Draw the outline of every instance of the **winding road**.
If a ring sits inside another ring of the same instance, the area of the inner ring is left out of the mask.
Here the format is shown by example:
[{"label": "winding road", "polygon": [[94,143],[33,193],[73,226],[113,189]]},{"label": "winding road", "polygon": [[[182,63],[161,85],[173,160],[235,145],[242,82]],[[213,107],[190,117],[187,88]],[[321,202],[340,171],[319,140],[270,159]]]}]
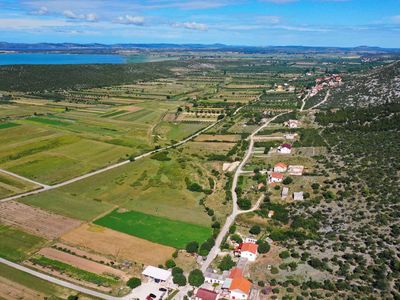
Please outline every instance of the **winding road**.
[{"label": "winding road", "polygon": [[251,212],[257,210],[262,201],[265,195],[263,195],[260,197],[255,205],[249,210],[240,210],[237,204],[238,197],[237,196],[236,189],[239,177],[242,172],[242,168],[244,167],[251,156],[253,152],[255,142],[254,138],[260,131],[266,127],[273,121],[280,116],[289,112],[285,112],[278,115],[272,118],[256,129],[248,138],[250,142],[249,146],[246,152],[244,157],[235,172],[233,179],[231,191],[232,195],[232,199],[233,207],[232,212],[227,218],[224,225],[216,239],[214,247],[212,248],[203,264],[202,263],[201,269],[204,273],[207,270],[211,263],[216,257],[220,251],[220,246],[225,236],[228,232],[230,227],[234,222],[235,218],[240,214]]}]

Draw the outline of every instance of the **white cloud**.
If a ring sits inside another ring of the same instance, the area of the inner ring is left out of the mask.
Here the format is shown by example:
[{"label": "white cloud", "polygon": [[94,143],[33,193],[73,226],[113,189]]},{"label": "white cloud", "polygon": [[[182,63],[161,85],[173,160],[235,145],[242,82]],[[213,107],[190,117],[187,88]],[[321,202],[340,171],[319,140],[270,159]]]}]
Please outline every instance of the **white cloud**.
[{"label": "white cloud", "polygon": [[143,16],[138,16],[128,15],[124,15],[126,16],[121,16],[117,18],[116,23],[126,24],[135,25],[139,26],[144,25],[145,19]]},{"label": "white cloud", "polygon": [[37,15],[44,15],[48,14],[49,11],[47,7],[45,6],[43,6],[41,7],[36,10],[31,12],[32,14]]},{"label": "white cloud", "polygon": [[209,28],[208,27],[206,24],[194,22],[184,22],[180,23],[176,23],[172,24],[173,27],[177,27],[189,29],[194,30],[205,31]]},{"label": "white cloud", "polygon": [[77,14],[70,10],[65,10],[63,13],[64,16],[69,19],[82,20],[84,20],[90,22],[94,22],[98,21],[97,15],[95,13],[81,14]]},{"label": "white cloud", "polygon": [[391,17],[392,22],[396,23],[400,23],[400,15],[396,15]]}]

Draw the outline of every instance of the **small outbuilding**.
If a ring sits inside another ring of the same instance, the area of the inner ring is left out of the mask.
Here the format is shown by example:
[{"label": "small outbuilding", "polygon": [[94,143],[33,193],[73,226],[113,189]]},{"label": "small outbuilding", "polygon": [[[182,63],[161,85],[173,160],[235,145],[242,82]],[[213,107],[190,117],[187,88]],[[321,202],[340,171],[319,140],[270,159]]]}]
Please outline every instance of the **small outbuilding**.
[{"label": "small outbuilding", "polygon": [[172,275],[170,271],[162,269],[157,267],[151,266],[147,266],[142,273],[142,275],[151,279],[158,283],[159,282],[164,282],[168,280]]},{"label": "small outbuilding", "polygon": [[293,195],[293,200],[297,201],[301,201],[304,200],[304,193],[302,192],[294,192]]}]

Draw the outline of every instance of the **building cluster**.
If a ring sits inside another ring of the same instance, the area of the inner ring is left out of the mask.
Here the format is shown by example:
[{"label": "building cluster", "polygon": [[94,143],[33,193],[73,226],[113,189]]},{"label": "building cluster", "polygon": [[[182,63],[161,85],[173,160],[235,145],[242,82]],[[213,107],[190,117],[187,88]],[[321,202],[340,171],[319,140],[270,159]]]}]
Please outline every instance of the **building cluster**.
[{"label": "building cluster", "polygon": [[[244,276],[243,271],[248,261],[253,263],[256,259],[258,254],[258,246],[255,239],[248,238],[242,243],[236,244],[234,248],[233,255],[239,258],[238,265],[229,271],[225,271],[221,274],[215,273],[211,270],[204,273],[205,279],[205,285],[201,288],[199,288],[195,294],[195,299],[199,300],[224,299],[241,299],[245,300],[249,299],[252,291],[252,283]],[[213,287],[212,290],[206,288],[207,285]]]},{"label": "building cluster", "polygon": [[318,78],[315,80],[316,84],[312,89],[310,95],[310,97],[314,96],[319,92],[325,87],[337,87],[341,85],[342,83],[342,78],[341,76],[336,74],[331,74],[333,75]]},{"label": "building cluster", "polygon": [[[286,174],[292,176],[302,176],[304,172],[304,168],[305,169],[303,165],[288,165],[282,162],[279,162],[274,165],[273,171],[269,173],[268,179],[268,183],[270,184],[274,184],[283,182],[284,178],[284,174]],[[300,191],[298,192],[294,192],[292,196],[293,196],[293,200],[298,201],[303,200],[303,193],[304,192]],[[289,188],[287,187],[283,187],[281,193],[281,199],[284,200],[288,197],[289,193]]]}]

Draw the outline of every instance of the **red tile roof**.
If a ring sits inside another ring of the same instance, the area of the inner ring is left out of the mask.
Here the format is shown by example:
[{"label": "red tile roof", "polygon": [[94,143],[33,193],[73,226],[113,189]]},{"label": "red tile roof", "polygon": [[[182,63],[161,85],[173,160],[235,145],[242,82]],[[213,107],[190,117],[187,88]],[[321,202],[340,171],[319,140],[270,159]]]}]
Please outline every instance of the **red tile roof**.
[{"label": "red tile roof", "polygon": [[241,250],[241,252],[246,251],[256,254],[257,254],[258,245],[253,243],[243,243],[240,248]]},{"label": "red tile roof", "polygon": [[251,288],[251,282],[246,279],[242,277],[237,278],[233,279],[231,285],[229,289],[230,291],[239,290],[248,295],[249,295]]},{"label": "red tile roof", "polygon": [[217,298],[218,294],[212,291],[206,289],[200,288],[199,288],[196,294],[196,298],[197,297],[203,300],[215,300]]},{"label": "red tile roof", "polygon": [[276,164],[275,163],[275,167],[287,168],[287,165],[285,163],[281,162],[280,162]]},{"label": "red tile roof", "polygon": [[271,175],[271,177],[281,179],[283,179],[284,175],[280,173],[276,172],[272,172]]},{"label": "red tile roof", "polygon": [[292,145],[286,143],[281,145],[282,148],[286,148],[291,149],[292,147]]},{"label": "red tile roof", "polygon": [[234,279],[234,278],[243,277],[243,274],[241,269],[236,267],[234,268],[230,271],[229,278]]}]

